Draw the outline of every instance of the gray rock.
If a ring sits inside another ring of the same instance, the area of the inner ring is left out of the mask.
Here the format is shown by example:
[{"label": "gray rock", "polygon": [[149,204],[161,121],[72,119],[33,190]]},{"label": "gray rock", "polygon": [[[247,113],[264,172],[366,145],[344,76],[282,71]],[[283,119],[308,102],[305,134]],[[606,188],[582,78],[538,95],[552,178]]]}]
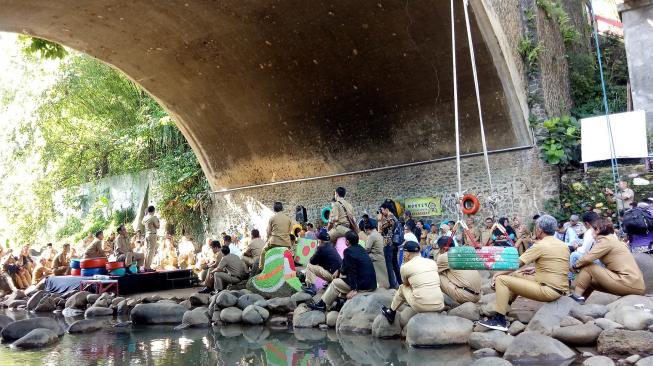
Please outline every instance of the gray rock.
[{"label": "gray rock", "polygon": [[216,310],[212,313],[211,320],[211,321],[215,323],[216,322],[220,321],[220,314],[221,310]]},{"label": "gray rock", "polygon": [[104,307],[100,307],[92,306],[86,310],[85,315],[86,318],[98,317],[109,316],[113,316],[114,312],[114,310],[110,308]]},{"label": "gray rock", "polygon": [[[190,310],[193,307],[190,301],[191,300],[184,300],[179,303],[179,305],[184,307],[186,310]],[[165,303],[160,303],[163,304]],[[157,303],[159,303],[158,301]]]},{"label": "gray rock", "polygon": [[232,307],[236,305],[238,301],[238,298],[232,294],[228,292],[222,291],[217,296],[215,300],[215,304],[217,307],[222,309]]},{"label": "gray rock", "polygon": [[473,321],[478,321],[480,318],[480,305],[470,302],[466,302],[455,308],[448,311],[448,315],[461,317]]},{"label": "gray rock", "polygon": [[48,296],[44,296],[34,308],[34,312],[51,312],[58,308],[57,307],[57,306],[60,299],[56,297]]},{"label": "gray rock", "polygon": [[15,309],[21,307],[25,307],[27,304],[27,300],[11,300],[5,302],[6,306],[11,309]]},{"label": "gray rock", "polygon": [[561,319],[559,326],[562,327],[567,327],[572,326],[581,325],[585,322],[583,322],[574,317],[570,316],[566,316]]},{"label": "gray rock", "polygon": [[282,314],[291,312],[295,310],[297,306],[295,302],[291,298],[287,297],[285,298],[274,298],[267,301],[268,308],[272,313]]},{"label": "gray rock", "polygon": [[491,348],[482,348],[473,352],[474,357],[476,358],[495,357],[499,356],[499,353],[495,350]]},{"label": "gray rock", "polygon": [[222,309],[220,313],[220,318],[222,322],[230,324],[236,323],[240,323],[242,320],[242,311],[240,308],[234,307],[227,307],[229,308]]},{"label": "gray rock", "polygon": [[64,310],[63,308],[62,315],[65,317],[75,317],[84,314],[84,310],[79,309],[75,308],[65,308]]},{"label": "gray rock", "polygon": [[326,316],[324,312],[318,311],[312,311],[304,304],[302,304],[297,307],[293,313],[293,327],[298,328],[310,328],[317,327],[321,324],[326,324]]},{"label": "gray rock", "polygon": [[67,332],[72,334],[77,333],[88,333],[100,330],[104,328],[105,324],[104,322],[96,319],[82,319],[74,322],[68,328]]},{"label": "gray rock", "polygon": [[645,285],[645,293],[649,294],[653,293],[653,256],[643,253],[638,253],[634,255],[635,260],[639,267],[642,272]]},{"label": "gray rock", "polygon": [[3,328],[1,335],[3,340],[8,341],[12,341],[21,338],[33,330],[39,328],[43,328],[50,329],[58,335],[62,335],[64,334],[63,330],[54,318],[42,317],[38,317],[34,318],[30,318],[16,321],[9,324]]},{"label": "gray rock", "polygon": [[486,358],[482,358],[475,361],[471,364],[468,366],[510,366],[513,364],[508,361],[502,358],[496,357],[484,357]]},{"label": "gray rock", "polygon": [[116,310],[117,314],[122,315],[128,314],[131,310],[131,307],[127,304],[129,304],[129,300],[127,299],[125,299],[121,301],[116,305]]},{"label": "gray rock", "polygon": [[625,361],[630,364],[633,364],[640,360],[642,358],[638,355],[633,355],[626,358]]},{"label": "gray rock", "polygon": [[11,346],[12,348],[21,349],[32,349],[45,347],[49,345],[53,344],[58,340],[58,336],[55,332],[50,329],[44,328],[37,328],[32,330],[22,337],[14,342]]},{"label": "gray rock", "polygon": [[67,299],[65,306],[67,308],[85,309],[88,303],[87,298],[87,297],[90,293],[86,291],[81,291],[74,294]]},{"label": "gray rock", "polygon": [[255,305],[249,305],[243,310],[242,315],[242,319],[243,323],[253,325],[263,324],[269,317],[269,312],[265,308]]},{"label": "gray rock", "polygon": [[9,301],[26,299],[27,296],[23,290],[14,290],[5,301]]},{"label": "gray rock", "polygon": [[33,294],[29,299],[26,304],[27,310],[31,311],[35,311],[34,310],[41,300],[44,297],[49,293],[45,292],[47,291],[41,290]]},{"label": "gray rock", "polygon": [[653,354],[653,333],[646,331],[633,331],[618,329],[613,329],[609,330],[604,330],[599,336],[597,343],[597,348],[600,354],[616,358],[625,356],[629,356],[633,354],[646,355]]},{"label": "gray rock", "polygon": [[160,295],[156,294],[148,296],[144,298],[143,298],[142,302],[145,303],[156,303],[162,299]]},{"label": "gray rock", "polygon": [[638,366],[653,366],[653,356],[648,356],[650,357],[643,358],[638,361],[635,365]]},{"label": "gray rock", "polygon": [[623,325],[608,319],[604,318],[599,318],[594,321],[595,324],[604,330],[615,329],[623,329],[624,327]]},{"label": "gray rock", "polygon": [[406,327],[411,318],[417,314],[417,312],[412,309],[413,308],[407,306],[404,309],[397,313],[397,317],[396,321],[398,321],[402,329]]},{"label": "gray rock", "polygon": [[273,316],[268,319],[268,320],[266,324],[274,328],[281,328],[286,329],[289,325],[289,321],[287,316]]},{"label": "gray rock", "polygon": [[298,305],[312,299],[312,295],[302,292],[298,292],[293,294],[289,298],[296,303]]},{"label": "gray rock", "polygon": [[594,291],[586,300],[585,304],[596,304],[607,305],[619,299],[620,297],[616,295],[606,293],[598,291]]},{"label": "gray rock", "polygon": [[398,321],[396,319],[391,325],[388,321],[382,314],[379,314],[373,323],[372,328],[372,336],[379,338],[395,338],[401,336],[401,328]]},{"label": "gray rock", "polygon": [[526,331],[538,332],[545,335],[552,335],[553,329],[559,326],[562,319],[569,314],[572,308],[578,305],[574,300],[567,296],[561,296],[558,300],[544,304],[535,314],[528,324]]},{"label": "gray rock", "polygon": [[570,315],[577,318],[585,317],[585,316],[593,318],[601,318],[605,316],[609,310],[606,305],[596,304],[587,304],[583,305],[579,305],[575,307],[570,311]]},{"label": "gray rock", "polygon": [[336,326],[337,320],[339,313],[336,311],[331,311],[327,313],[326,318],[326,325],[331,328],[333,328]]},{"label": "gray rock", "polygon": [[476,349],[491,348],[496,350],[502,354],[514,340],[514,337],[503,332],[496,330],[491,330],[486,332],[473,332],[469,337],[469,344],[472,349]]},{"label": "gray rock", "polygon": [[[536,313],[532,310],[524,309],[520,309],[518,310],[510,310],[507,315],[512,318],[513,318],[525,324],[528,324],[532,320]],[[491,309],[492,309],[491,313],[494,313],[493,308],[491,304],[487,306]]]},{"label": "gray rock", "polygon": [[195,293],[191,295],[188,299],[192,306],[200,306],[209,305],[209,300],[210,296],[209,294],[199,293]]},{"label": "gray rock", "polygon": [[380,313],[382,306],[390,306],[392,299],[392,294],[388,291],[380,289],[372,293],[360,293],[347,301],[339,313],[336,326],[336,332],[371,333],[373,322]]},{"label": "gray rock", "polygon": [[653,325],[653,316],[650,312],[634,308],[633,306],[625,305],[617,308],[607,313],[604,317],[608,319],[623,325],[627,330],[641,330],[646,329],[651,325]]},{"label": "gray rock", "polygon": [[185,312],[182,319],[182,324],[191,327],[207,327],[210,325],[210,321],[205,310],[204,310],[200,309],[190,310]]},{"label": "gray rock", "polygon": [[254,305],[257,301],[264,300],[265,300],[264,297],[258,294],[245,294],[238,298],[237,305],[237,307],[244,310],[247,306]]},{"label": "gray rock", "polygon": [[[113,300],[113,296],[110,294],[105,292],[100,295],[95,302],[92,302],[92,306],[99,307],[109,307],[111,304]],[[90,300],[89,303],[91,303]]]},{"label": "gray rock", "polygon": [[530,332],[526,331],[518,335],[508,347],[503,357],[508,361],[524,365],[531,364],[547,364],[568,365],[574,360],[576,356],[575,352],[561,342],[557,340],[537,332]]},{"label": "gray rock", "polygon": [[94,304],[100,296],[101,295],[97,294],[89,293],[86,297],[87,303],[90,304]]},{"label": "gray rock", "polygon": [[112,301],[110,305],[112,307],[117,307],[121,302],[125,300],[125,299],[126,298],[118,296],[120,297],[115,297]]},{"label": "gray rock", "polygon": [[183,316],[187,309],[181,305],[177,304],[142,303],[135,306],[130,313],[130,319],[135,324],[178,324],[182,322]]},{"label": "gray rock", "polygon": [[508,330],[508,334],[515,336],[516,335],[522,332],[523,332],[526,327],[526,325],[517,320],[511,323]]},{"label": "gray rock", "polygon": [[411,318],[406,327],[406,341],[410,346],[417,347],[433,347],[457,344],[464,344],[468,343],[471,332],[472,334],[473,323],[467,319],[435,313],[420,313]]},{"label": "gray rock", "polygon": [[636,305],[651,310],[653,310],[653,298],[644,296],[636,295],[627,295],[616,300],[607,305],[609,311],[613,311],[623,307],[628,306],[635,307]]},{"label": "gray rock", "polygon": [[593,356],[583,361],[582,366],[613,366],[616,364],[609,357],[603,356]]},{"label": "gray rock", "polygon": [[254,303],[254,305],[267,309],[268,307],[268,301],[266,300],[259,300]]},{"label": "gray rock", "polygon": [[11,318],[3,314],[0,314],[0,331],[9,324],[13,322],[14,320]]},{"label": "gray rock", "polygon": [[580,346],[590,346],[595,345],[599,335],[603,330],[592,322],[584,324],[554,329],[553,337],[569,345]]}]

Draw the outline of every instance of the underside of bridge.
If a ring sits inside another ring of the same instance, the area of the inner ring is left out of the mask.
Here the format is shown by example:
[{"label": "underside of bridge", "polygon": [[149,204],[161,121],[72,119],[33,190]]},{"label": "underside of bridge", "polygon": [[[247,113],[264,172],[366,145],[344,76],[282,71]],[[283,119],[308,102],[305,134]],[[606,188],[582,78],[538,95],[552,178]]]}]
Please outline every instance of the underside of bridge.
[{"label": "underside of bridge", "polygon": [[[449,0],[316,1],[298,0],[165,0],[0,0],[0,30],[27,34],[48,39],[89,54],[117,68],[144,87],[171,113],[197,154],[212,187],[216,190],[260,183],[347,172],[455,155]],[[497,39],[501,38],[481,0],[474,0],[470,9],[487,138],[490,150],[530,144],[523,97]],[[461,0],[457,1],[457,48],[459,63],[459,92],[463,154],[482,150]]]}]

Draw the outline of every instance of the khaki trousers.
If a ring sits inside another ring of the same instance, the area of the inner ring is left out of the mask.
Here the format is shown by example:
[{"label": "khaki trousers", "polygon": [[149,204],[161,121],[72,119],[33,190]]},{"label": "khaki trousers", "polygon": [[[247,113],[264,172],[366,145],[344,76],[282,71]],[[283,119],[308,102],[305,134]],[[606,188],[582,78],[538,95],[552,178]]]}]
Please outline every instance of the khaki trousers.
[{"label": "khaki trousers", "polygon": [[265,257],[266,253],[269,249],[276,248],[280,248],[278,247],[289,249],[289,247],[282,245],[272,244],[268,243],[264,248],[261,253],[259,260],[259,270],[263,270],[265,263]]},{"label": "khaki trousers", "polygon": [[152,268],[152,264],[156,255],[157,248],[158,242],[157,244],[157,239],[158,239],[156,234],[149,234],[146,238],[146,242],[144,266],[147,270]]},{"label": "khaki trousers", "polygon": [[582,267],[576,278],[576,287],[584,290],[583,296],[587,297],[595,290],[596,290],[622,296],[633,294],[640,295],[644,294],[644,288],[635,288],[625,285],[621,279],[617,274],[602,266],[592,263],[592,264]]},{"label": "khaki trousers", "polygon": [[55,276],[59,276],[70,275],[70,267],[68,266],[63,266],[53,269],[53,273]]},{"label": "khaki trousers", "polygon": [[323,296],[322,295],[322,300],[329,308],[338,297],[342,297],[351,291],[350,286],[342,279],[336,277],[327,288]]},{"label": "khaki trousers", "polygon": [[480,299],[480,292],[477,296],[473,294],[468,291],[457,286],[452,282],[444,275],[440,275],[440,284],[442,292],[450,297],[455,301],[460,304],[467,302],[477,303]]},{"label": "khaki trousers", "polygon": [[307,264],[309,265],[306,267],[305,278],[305,283],[309,286],[314,285],[317,278],[321,278],[327,282],[333,282],[333,275],[329,271],[318,265]]},{"label": "khaki trousers", "polygon": [[529,299],[545,302],[551,302],[561,297],[562,295],[550,287],[542,285],[535,281],[535,277],[531,275],[525,275],[515,272],[509,275],[502,275],[497,277],[495,283],[496,300],[495,309],[497,313],[505,315],[509,304],[518,296],[522,296]]},{"label": "khaki trousers", "polygon": [[133,262],[134,260],[135,262],[136,260],[138,268],[143,267],[144,263],[145,255],[142,253],[131,252],[127,252],[127,253],[119,255],[117,258],[117,261],[122,261],[125,263],[125,267],[129,267]]},{"label": "khaki trousers", "polygon": [[444,306],[443,302],[440,306],[430,305],[424,305],[417,302],[413,295],[412,288],[403,284],[399,286],[399,287],[393,298],[391,305],[391,310],[397,310],[403,303],[407,303],[413,310],[419,313],[428,312],[438,312],[444,309]]},{"label": "khaki trousers", "polygon": [[389,289],[390,287],[385,259],[383,258],[379,260],[372,260],[375,271],[376,276],[377,286],[379,288]]},{"label": "khaki trousers", "polygon": [[224,289],[227,285],[237,283],[241,281],[240,279],[227,273],[223,272],[218,272],[213,275],[214,277],[214,285],[213,287],[215,291],[220,291]]},{"label": "khaki trousers", "polygon": [[346,233],[352,230],[349,227],[339,224],[328,231],[329,237],[330,235],[330,240],[332,243],[336,243],[337,239],[341,237],[344,237]]},{"label": "khaki trousers", "polygon": [[214,274],[210,272],[214,269],[212,268],[208,268],[210,269],[206,270],[206,276],[204,280],[204,285],[206,288],[213,289],[214,287]]},{"label": "khaki trousers", "polygon": [[246,256],[242,256],[241,259],[246,265],[250,270],[254,265],[255,265],[257,260],[261,260],[258,258],[257,258]]}]

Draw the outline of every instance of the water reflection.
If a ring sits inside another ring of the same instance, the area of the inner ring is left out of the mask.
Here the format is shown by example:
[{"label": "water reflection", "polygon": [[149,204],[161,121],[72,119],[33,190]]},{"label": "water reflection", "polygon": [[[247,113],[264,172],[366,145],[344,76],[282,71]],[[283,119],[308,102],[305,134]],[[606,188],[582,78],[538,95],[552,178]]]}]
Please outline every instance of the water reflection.
[{"label": "water reflection", "polygon": [[[38,351],[13,351],[5,345],[0,346],[0,365],[7,365],[146,365],[260,365],[269,366],[280,365],[303,366],[326,365],[467,365],[472,362],[471,353],[467,347],[427,350],[411,349],[398,340],[379,340],[367,335],[341,335],[332,330],[304,329],[271,329],[264,327],[246,327],[238,325],[226,325],[209,328],[174,331],[172,326],[158,326],[123,328],[110,328],[85,335],[66,335],[54,346]],[[58,317],[57,320],[66,325],[78,319]],[[11,313],[13,318],[23,318],[30,315]]]}]

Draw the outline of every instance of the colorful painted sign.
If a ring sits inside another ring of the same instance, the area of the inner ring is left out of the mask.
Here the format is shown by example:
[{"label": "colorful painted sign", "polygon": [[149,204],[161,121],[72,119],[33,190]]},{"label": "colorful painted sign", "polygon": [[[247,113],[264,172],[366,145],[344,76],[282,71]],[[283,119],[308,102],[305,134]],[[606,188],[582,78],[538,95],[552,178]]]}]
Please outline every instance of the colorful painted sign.
[{"label": "colorful painted sign", "polygon": [[438,197],[424,197],[422,198],[409,198],[405,199],[405,210],[410,211],[413,217],[422,217],[441,216],[442,212],[441,199]]},{"label": "colorful painted sign", "polygon": [[295,253],[295,257],[294,258],[295,262],[305,266],[309,263],[310,259],[316,251],[318,245],[318,241],[304,238],[300,238],[297,242]]}]

